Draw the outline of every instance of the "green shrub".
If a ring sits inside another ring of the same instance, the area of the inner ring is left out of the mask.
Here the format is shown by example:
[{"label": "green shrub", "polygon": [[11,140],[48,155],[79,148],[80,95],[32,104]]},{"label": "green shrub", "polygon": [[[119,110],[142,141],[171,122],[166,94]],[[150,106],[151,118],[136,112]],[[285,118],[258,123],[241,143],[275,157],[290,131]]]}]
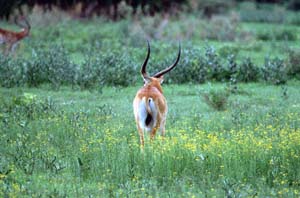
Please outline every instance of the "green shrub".
[{"label": "green shrub", "polygon": [[227,57],[228,67],[228,72],[230,76],[231,79],[234,76],[235,79],[237,74],[238,69],[238,65],[236,61],[236,56],[233,54],[232,54]]},{"label": "green shrub", "polygon": [[290,24],[296,25],[300,25],[300,13],[298,12],[291,12],[291,14],[290,12],[288,16],[287,14],[287,23]]},{"label": "green shrub", "polygon": [[256,82],[259,78],[260,71],[258,67],[253,63],[249,57],[242,59],[242,61],[238,68],[237,79],[238,81],[245,82]]},{"label": "green shrub", "polygon": [[266,81],[272,84],[278,85],[281,84],[285,84],[288,78],[287,77],[287,68],[284,61],[282,59],[276,58],[272,59],[268,58],[265,58],[265,63],[262,69],[263,76]]},{"label": "green shrub", "polygon": [[73,84],[76,73],[76,65],[71,62],[67,50],[61,45],[53,45],[46,49],[40,49],[32,52],[32,59],[29,64],[27,70],[27,84],[30,86],[37,86],[43,83],[50,83],[53,89],[58,89],[63,84]]},{"label": "green shrub", "polygon": [[297,39],[297,30],[295,29],[287,29],[285,28],[280,30],[279,28],[279,31],[275,32],[275,39],[278,40],[294,41],[298,40]]},{"label": "green shrub", "polygon": [[218,50],[219,54],[222,58],[226,58],[231,55],[236,55],[234,56],[238,55],[239,51],[240,51],[240,47],[233,45],[225,45],[223,46]]},{"label": "green shrub", "polygon": [[[28,60],[24,58],[1,57],[0,62],[0,85],[3,87],[10,87],[26,85],[33,87],[46,83],[51,85],[53,89],[58,89],[63,85],[79,86],[82,89],[92,89],[99,86],[100,91],[103,86],[129,86],[136,83],[139,76],[140,65],[144,58],[144,51],[137,50],[130,54],[119,44],[108,47],[106,43],[101,43],[88,52],[86,49],[84,61],[78,65],[71,62],[69,52],[60,44],[52,45],[47,48],[42,46],[36,50],[32,50],[32,53]],[[235,59],[238,48],[231,48],[223,47],[219,52],[222,56],[219,55],[214,47],[207,45],[203,51],[189,44],[187,44],[182,50],[181,58],[177,66],[164,81],[167,83],[203,83],[207,81],[217,81],[222,82],[226,81],[234,84],[240,81],[245,82],[254,82],[261,79],[278,84],[284,83],[290,77],[299,76],[299,54],[295,51],[289,51],[288,69],[283,61],[275,59],[266,61],[260,73],[259,67],[254,64],[250,58],[242,59],[239,65]],[[175,58],[173,53],[166,53],[166,48],[170,46],[160,45],[156,48],[154,43],[154,48],[157,55],[152,56],[148,65],[148,71],[159,71],[165,68],[173,62]],[[277,70],[283,74],[276,74]]]},{"label": "green shrub", "polygon": [[208,0],[201,1],[190,0],[186,1],[191,8],[192,9],[196,11],[198,11],[200,10],[205,16],[210,17],[215,14],[219,14],[226,13],[229,9],[234,7],[234,1],[232,0],[223,1],[221,0]]},{"label": "green shrub", "polygon": [[[113,51],[98,53],[91,52],[86,56],[84,61],[76,71],[76,84],[80,86],[81,89],[91,89],[97,87],[101,90],[103,86],[107,85],[108,86],[128,86],[133,84],[137,81],[133,74],[139,73],[138,72],[135,65],[130,59],[130,55],[129,57],[128,54],[122,54],[119,52],[111,50]],[[96,49],[91,51],[97,51]]]},{"label": "green shrub", "polygon": [[232,15],[228,17],[224,16],[213,16],[209,22],[209,23],[204,25],[203,31],[201,33],[201,37],[204,39],[214,40],[223,41],[231,41],[235,40],[238,36],[238,31],[237,31],[239,20],[237,16],[233,15]]},{"label": "green shrub", "polygon": [[24,82],[24,65],[26,65],[26,61],[23,59],[14,59],[8,56],[9,57],[4,56],[0,54],[0,84],[2,87],[6,87],[8,88],[22,85]]},{"label": "green shrub", "polygon": [[250,2],[246,2],[241,5],[241,7],[239,13],[241,21],[248,22],[256,22],[275,23],[282,23],[286,20],[285,15],[286,17],[286,10],[282,7],[281,7],[266,5],[261,6],[262,4],[255,4]]},{"label": "green shrub", "polygon": [[[181,54],[181,58],[177,66],[165,80],[168,82],[179,83],[186,83],[190,82],[199,83],[204,83],[207,79],[207,68],[200,50],[198,48],[194,48],[190,47],[192,48],[183,49]],[[173,60],[174,62],[174,57],[165,60],[163,64],[164,65],[170,64]]]},{"label": "green shrub", "polygon": [[31,120],[34,119],[39,119],[54,113],[56,113],[57,109],[56,105],[51,98],[50,98],[43,100],[39,99],[36,95],[29,93],[25,93],[18,95],[13,95],[8,97],[2,98],[4,97],[0,97],[1,105],[1,113],[5,115],[6,114],[15,121],[21,121],[23,122],[29,119]]},{"label": "green shrub", "polygon": [[210,46],[206,47],[204,59],[207,69],[207,79],[211,80],[222,81],[227,80],[230,78],[230,74],[228,71],[228,70],[227,66],[222,63],[222,60],[217,53],[214,47],[213,46]]},{"label": "green shrub", "polygon": [[256,34],[256,38],[259,40],[266,41],[270,40],[274,40],[274,36],[273,33],[268,32],[270,31],[265,31],[265,30],[263,31],[258,31]]},{"label": "green shrub", "polygon": [[45,52],[48,54],[44,54],[44,60],[47,67],[47,72],[48,80],[51,84],[54,89],[58,89],[62,84],[71,84],[73,81],[75,74],[75,70],[76,66],[70,61],[69,55],[68,53],[63,46],[59,45],[54,45],[53,47],[52,45],[48,52]]},{"label": "green shrub", "polygon": [[100,65],[99,64],[99,59],[95,58],[90,57],[92,56],[87,56],[84,61],[77,73],[76,84],[78,84],[79,85],[81,89],[91,89],[95,87],[99,81],[99,77],[97,74],[97,70],[98,70],[96,66]]},{"label": "green shrub", "polygon": [[219,111],[223,111],[226,110],[227,105],[229,96],[230,95],[228,91],[225,90],[227,89],[214,90],[216,89],[210,89],[208,92],[203,94],[203,97],[206,104],[214,109]]},{"label": "green shrub", "polygon": [[300,50],[295,49],[293,50],[289,50],[288,53],[288,74],[293,77],[297,77],[295,78],[300,79]]},{"label": "green shrub", "polygon": [[[270,5],[262,4],[258,4],[251,2],[247,1],[239,4],[240,10],[239,8],[239,13],[241,21],[246,22],[255,22],[276,23],[281,23],[299,25],[300,23],[300,15],[298,12],[294,12],[289,10],[286,10],[284,6],[281,6],[277,4],[268,4]],[[292,2],[294,1],[289,1]]]},{"label": "green shrub", "polygon": [[256,34],[257,39],[265,41],[274,40],[294,41],[297,40],[297,31],[294,29],[281,28],[279,29],[273,29],[272,31],[268,30],[266,30],[258,31]]},{"label": "green shrub", "polygon": [[238,66],[237,64],[235,55],[231,55],[227,57],[228,65],[229,81],[228,91],[229,89],[230,93],[237,93],[238,89],[237,82],[237,78]]},{"label": "green shrub", "polygon": [[136,79],[132,74],[138,73],[137,72],[136,66],[131,60],[129,55],[125,53],[121,54],[120,52],[108,52],[100,55],[99,60],[98,74],[101,76],[101,80],[105,84],[111,86],[128,86],[133,84],[136,80]]},{"label": "green shrub", "polygon": [[47,70],[47,66],[44,62],[43,58],[42,58],[44,54],[43,51],[37,51],[39,52],[33,51],[32,53],[32,57],[28,64],[26,66],[26,82],[28,86],[32,87],[36,87],[44,83],[48,82],[48,77],[46,72]]}]

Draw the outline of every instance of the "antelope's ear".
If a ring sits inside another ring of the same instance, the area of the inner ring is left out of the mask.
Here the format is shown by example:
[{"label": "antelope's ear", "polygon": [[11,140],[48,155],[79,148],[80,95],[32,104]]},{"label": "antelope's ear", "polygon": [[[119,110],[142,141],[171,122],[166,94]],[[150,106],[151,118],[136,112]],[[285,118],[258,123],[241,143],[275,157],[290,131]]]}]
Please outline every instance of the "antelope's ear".
[{"label": "antelope's ear", "polygon": [[164,79],[163,75],[162,77],[161,75],[158,79],[161,84],[163,83]]},{"label": "antelope's ear", "polygon": [[151,78],[147,76],[143,77],[144,84],[146,84],[150,82],[151,80]]}]

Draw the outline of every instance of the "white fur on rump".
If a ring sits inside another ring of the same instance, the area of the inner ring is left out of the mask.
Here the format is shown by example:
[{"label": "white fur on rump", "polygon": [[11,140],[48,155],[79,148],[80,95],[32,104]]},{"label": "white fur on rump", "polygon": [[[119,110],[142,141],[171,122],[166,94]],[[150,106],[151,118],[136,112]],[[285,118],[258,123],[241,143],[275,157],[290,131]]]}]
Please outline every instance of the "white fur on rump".
[{"label": "white fur on rump", "polygon": [[145,123],[146,121],[147,116],[146,103],[146,97],[143,97],[138,106],[138,111],[136,116],[140,117],[139,118],[139,124],[140,128],[144,131],[151,132],[151,131],[156,124],[157,111],[156,107],[152,98],[149,98],[149,106],[151,111],[152,117],[152,119],[149,125],[147,127]]}]

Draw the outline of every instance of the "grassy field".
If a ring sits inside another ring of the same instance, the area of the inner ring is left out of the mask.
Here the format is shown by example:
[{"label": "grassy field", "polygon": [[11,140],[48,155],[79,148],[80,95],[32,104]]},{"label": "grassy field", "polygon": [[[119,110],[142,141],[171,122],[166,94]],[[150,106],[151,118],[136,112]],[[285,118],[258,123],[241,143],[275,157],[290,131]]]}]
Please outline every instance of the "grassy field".
[{"label": "grassy field", "polygon": [[[188,15],[183,15],[178,18],[170,18],[165,21],[167,25],[163,28],[159,28],[163,20],[160,16],[152,17],[141,17],[141,19],[126,19],[115,22],[109,21],[103,18],[96,18],[88,20],[73,20],[63,15],[54,13],[49,16],[45,16],[33,13],[30,17],[33,27],[30,36],[21,43],[18,52],[18,56],[23,56],[27,57],[31,55],[33,50],[46,49],[55,44],[63,45],[70,54],[72,59],[76,63],[82,63],[88,50],[97,50],[98,53],[104,53],[108,50],[115,50],[132,55],[134,59],[141,61],[144,57],[144,53],[140,50],[145,48],[145,40],[149,38],[155,51],[152,56],[160,58],[164,57],[166,52],[171,54],[171,48],[180,40],[184,50],[192,46],[203,50],[206,46],[210,45],[214,46],[219,54],[225,57],[231,53],[236,54],[239,60],[245,57],[251,57],[258,64],[262,64],[265,57],[269,56],[274,57],[278,56],[284,59],[288,54],[288,49],[299,49],[300,40],[300,25],[289,24],[267,23],[235,21],[229,16],[223,16],[218,20],[210,22],[200,16]],[[13,30],[18,31],[17,27],[0,21],[1,27]],[[209,36],[211,32],[214,36]],[[219,23],[230,26],[220,25]]]},{"label": "grassy field", "polygon": [[299,169],[300,133],[299,129],[300,123],[299,82],[291,81],[284,88],[277,86],[268,86],[264,84],[239,84],[240,94],[231,94],[225,111],[216,111],[207,105],[202,95],[208,91],[224,89],[224,84],[184,85],[168,85],[164,87],[169,106],[166,139],[161,139],[158,135],[152,144],[147,140],[144,150],[140,150],[138,134],[135,127],[132,109],[132,99],[138,87],[120,88],[104,88],[103,93],[83,91],[74,91],[67,87],[57,91],[52,91],[46,86],[38,89],[28,88],[0,89],[4,110],[0,115],[1,119],[1,197],[122,197],[126,196],[133,197],[222,197],[226,196],[237,197],[298,197],[300,181]]},{"label": "grassy field", "polygon": [[[60,13],[49,13],[45,15],[33,13],[29,16],[33,27],[30,37],[21,42],[15,56],[1,62],[0,117],[0,197],[272,197],[300,197],[300,81],[296,79],[299,74],[299,62],[300,26],[295,24],[266,23],[235,21],[234,15],[208,20],[194,14],[185,14],[169,18],[165,28],[160,28],[162,16],[123,19],[115,22],[100,18],[85,20],[73,20]],[[183,48],[181,61],[171,73],[165,76],[164,92],[169,106],[165,138],[158,137],[151,143],[147,135],[145,148],[141,150],[133,115],[132,102],[136,92],[142,84],[138,71],[146,52],[146,38],[151,42],[150,72],[160,69],[174,60],[179,39]],[[247,83],[229,81],[235,75],[229,72],[230,78],[221,75],[234,64],[229,65],[231,55],[235,55],[238,65],[248,57],[261,69],[261,76]],[[203,67],[210,71],[211,63],[226,69],[218,71],[219,79],[208,72],[209,79],[194,81],[201,72],[196,72]],[[265,67],[265,57],[278,58],[269,67]],[[292,65],[294,73],[285,73],[281,69]],[[0,22],[1,27],[17,28],[4,22]],[[172,79],[179,78],[183,84],[172,84]],[[182,77],[185,71],[189,73],[187,81]],[[215,52],[208,55],[208,48]],[[278,78],[283,77],[283,81],[277,83]],[[268,73],[270,80],[263,78]],[[220,24],[228,24],[219,28]]]}]

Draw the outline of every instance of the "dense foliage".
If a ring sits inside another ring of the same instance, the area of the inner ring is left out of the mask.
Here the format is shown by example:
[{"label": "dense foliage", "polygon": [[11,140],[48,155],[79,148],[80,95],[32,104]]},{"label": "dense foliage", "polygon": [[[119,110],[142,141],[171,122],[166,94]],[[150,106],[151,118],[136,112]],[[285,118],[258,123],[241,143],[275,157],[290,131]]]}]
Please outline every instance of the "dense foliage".
[{"label": "dense foliage", "polygon": [[[28,59],[23,58],[1,57],[0,72],[0,83],[2,87],[26,86],[31,86],[36,87],[45,83],[50,84],[54,89],[58,89],[62,85],[71,85],[75,88],[88,89],[96,87],[100,88],[104,86],[128,86],[137,83],[140,66],[142,62],[137,62],[134,58],[127,54],[119,51],[112,51],[97,53],[92,52],[87,54],[82,63],[78,64],[72,62],[70,58],[68,50],[62,45],[55,45],[46,50],[34,50]],[[250,57],[245,57],[239,63],[230,55],[223,57],[218,54],[213,46],[208,46],[201,49],[191,45],[183,49],[181,60],[176,68],[168,76],[164,82],[180,83],[203,83],[209,81],[213,81],[226,82],[230,81],[231,75],[234,73],[238,82],[250,82],[265,81],[274,84],[280,84],[285,83],[288,79],[296,77],[299,75],[298,67],[297,63],[288,67],[286,62],[282,59],[278,58],[266,58],[264,65],[255,65]],[[149,63],[149,70],[161,70],[174,61],[174,56],[168,55],[163,60],[159,60],[155,67]],[[139,56],[145,56],[145,50],[140,50]],[[293,52],[291,52],[291,61],[295,61]]]},{"label": "dense foliage", "polygon": [[[299,56],[299,42],[298,13],[289,11],[283,7],[273,6],[257,6],[253,3],[240,3],[238,10],[229,14],[213,15],[209,20],[196,12],[191,14],[179,14],[174,17],[156,15],[143,17],[142,13],[137,13],[135,17],[128,16],[124,19],[114,22],[102,17],[87,21],[72,20],[68,14],[60,10],[44,11],[38,8],[32,10],[28,18],[33,27],[30,37],[21,42],[17,55],[6,57],[0,55],[0,86],[5,87],[11,87],[22,86],[37,87],[43,84],[51,84],[53,89],[58,89],[63,85],[70,85],[74,88],[87,89],[96,88],[100,90],[105,86],[128,86],[140,82],[139,70],[146,54],[146,40],[150,40],[152,52],[149,64],[149,72],[154,73],[171,64],[174,61],[178,37],[182,45],[182,55],[178,66],[166,77],[164,82],[171,83],[204,83],[209,81],[226,82],[254,82],[263,81],[273,84],[284,84],[288,79],[299,78],[300,65]],[[258,11],[262,15],[251,15]],[[279,20],[274,16],[284,16]],[[204,2],[195,2],[204,5]]]}]

